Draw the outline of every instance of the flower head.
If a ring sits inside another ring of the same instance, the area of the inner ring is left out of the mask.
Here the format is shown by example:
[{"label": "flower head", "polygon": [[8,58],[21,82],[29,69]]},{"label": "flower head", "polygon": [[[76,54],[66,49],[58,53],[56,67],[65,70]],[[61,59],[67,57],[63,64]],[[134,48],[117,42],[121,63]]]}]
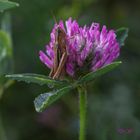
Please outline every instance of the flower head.
[{"label": "flower head", "polygon": [[107,30],[106,26],[103,26],[102,29],[98,23],[92,23],[90,27],[86,26],[82,27],[78,24],[76,20],[72,20],[72,18],[70,18],[65,22],[66,28],[65,27],[63,21],[60,21],[58,25],[55,24],[50,36],[51,36],[50,42],[46,47],[46,52],[40,51],[39,54],[40,59],[48,68],[53,69],[54,65],[54,59],[55,55],[54,50],[54,46],[56,42],[56,31],[58,27],[62,29],[65,33],[66,35],[65,39],[67,54],[67,59],[65,65],[65,70],[68,75],[73,76],[76,74],[77,70],[79,70],[85,67],[86,66],[88,66],[90,72],[91,71],[95,71],[100,68],[106,65],[111,63],[113,61],[119,56],[120,50],[119,44],[116,39],[116,35],[114,30]]}]

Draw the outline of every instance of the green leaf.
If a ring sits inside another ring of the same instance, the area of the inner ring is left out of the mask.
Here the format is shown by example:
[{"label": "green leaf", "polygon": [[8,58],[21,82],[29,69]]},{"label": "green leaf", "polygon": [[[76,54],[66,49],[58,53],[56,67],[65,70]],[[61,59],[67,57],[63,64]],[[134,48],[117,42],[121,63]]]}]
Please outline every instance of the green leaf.
[{"label": "green leaf", "polygon": [[12,80],[6,79],[4,75],[7,74],[13,73],[13,56],[12,49],[11,32],[11,21],[10,14],[6,12],[6,13],[3,14],[1,18],[1,22],[0,39],[0,96],[1,98],[3,94],[5,89],[7,89],[13,82]]},{"label": "green leaf", "polygon": [[67,81],[62,81],[54,80],[48,77],[43,75],[30,73],[31,74],[26,73],[28,74],[20,74],[6,75],[7,78],[11,78],[12,80],[23,81],[27,83],[35,83],[41,85],[45,85],[45,84],[51,87],[56,86],[54,87],[59,86],[65,86],[69,84]]},{"label": "green leaf", "polygon": [[123,28],[119,28],[116,32],[117,38],[118,43],[119,41],[120,47],[123,46],[125,41],[128,36],[128,28],[122,27]]},{"label": "green leaf", "polygon": [[19,4],[15,2],[13,2],[6,0],[0,0],[0,11],[6,10],[12,8],[19,6]]},{"label": "green leaf", "polygon": [[96,70],[98,71],[92,72],[91,72],[81,78],[80,78],[78,83],[81,84],[83,84],[89,82],[102,75],[112,70],[121,64],[121,61],[117,62],[115,62],[105,66],[103,68]]},{"label": "green leaf", "polygon": [[63,95],[70,91],[73,87],[72,86],[68,86],[63,88],[52,92],[41,94],[37,97],[35,98],[34,102],[35,108],[37,112],[42,112],[43,111],[49,106],[61,97],[63,96],[61,95]]},{"label": "green leaf", "polygon": [[0,31],[0,75],[10,73],[14,72],[13,71],[13,61],[12,57],[13,59],[12,51],[12,47],[11,38],[9,34],[3,31]]}]

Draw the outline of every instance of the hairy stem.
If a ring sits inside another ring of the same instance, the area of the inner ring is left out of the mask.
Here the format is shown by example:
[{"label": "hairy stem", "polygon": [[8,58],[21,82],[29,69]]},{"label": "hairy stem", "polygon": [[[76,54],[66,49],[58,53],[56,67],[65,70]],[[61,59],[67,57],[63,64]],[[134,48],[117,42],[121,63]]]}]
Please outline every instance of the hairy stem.
[{"label": "hairy stem", "polygon": [[79,140],[85,140],[86,138],[86,116],[87,102],[87,92],[85,87],[80,86],[78,87],[79,97],[79,106],[80,114],[79,112],[80,116],[80,125],[79,136]]}]

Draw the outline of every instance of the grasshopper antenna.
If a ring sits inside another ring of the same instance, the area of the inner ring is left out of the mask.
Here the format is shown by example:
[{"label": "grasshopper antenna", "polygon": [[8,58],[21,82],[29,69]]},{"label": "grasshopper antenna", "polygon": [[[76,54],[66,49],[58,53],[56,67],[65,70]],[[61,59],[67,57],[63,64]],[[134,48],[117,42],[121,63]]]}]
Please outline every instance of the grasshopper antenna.
[{"label": "grasshopper antenna", "polygon": [[56,18],[52,10],[51,9],[51,13],[53,17],[53,19],[56,25],[58,25]]}]

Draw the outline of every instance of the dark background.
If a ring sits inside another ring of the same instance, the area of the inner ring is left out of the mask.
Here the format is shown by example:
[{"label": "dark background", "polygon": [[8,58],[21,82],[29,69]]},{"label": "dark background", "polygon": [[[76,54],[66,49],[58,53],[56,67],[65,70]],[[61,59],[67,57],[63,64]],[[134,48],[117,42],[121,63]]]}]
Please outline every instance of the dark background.
[{"label": "dark background", "polygon": [[[49,71],[47,67],[46,67],[40,62],[38,54],[39,50],[45,49],[44,47],[49,41],[50,37],[49,35],[54,23],[53,17],[51,13],[52,10],[58,22],[61,19],[65,20],[70,16],[78,20],[80,25],[90,25],[93,21],[101,23],[101,25],[107,25],[107,27],[116,29],[120,27],[129,27],[129,36],[126,41],[125,45],[121,49],[121,54],[119,58],[123,63],[120,67],[96,80],[95,82],[90,84],[88,90],[88,110],[87,133],[87,140],[140,140],[140,41],[140,0],[61,0],[16,0],[20,5],[20,7],[10,10],[12,17],[12,33],[14,52],[14,61],[15,69],[14,73],[38,73],[48,75]],[[0,129],[5,136],[2,140],[78,140],[78,96],[77,91],[73,91],[62,98],[54,104],[46,111],[40,114],[35,112],[33,101],[35,97],[41,93],[49,91],[48,87],[29,84],[15,82],[15,84],[6,90],[0,102],[0,106],[3,128]],[[132,131],[129,134],[126,130],[126,128]],[[119,129],[123,129],[123,133],[118,132]]]}]

